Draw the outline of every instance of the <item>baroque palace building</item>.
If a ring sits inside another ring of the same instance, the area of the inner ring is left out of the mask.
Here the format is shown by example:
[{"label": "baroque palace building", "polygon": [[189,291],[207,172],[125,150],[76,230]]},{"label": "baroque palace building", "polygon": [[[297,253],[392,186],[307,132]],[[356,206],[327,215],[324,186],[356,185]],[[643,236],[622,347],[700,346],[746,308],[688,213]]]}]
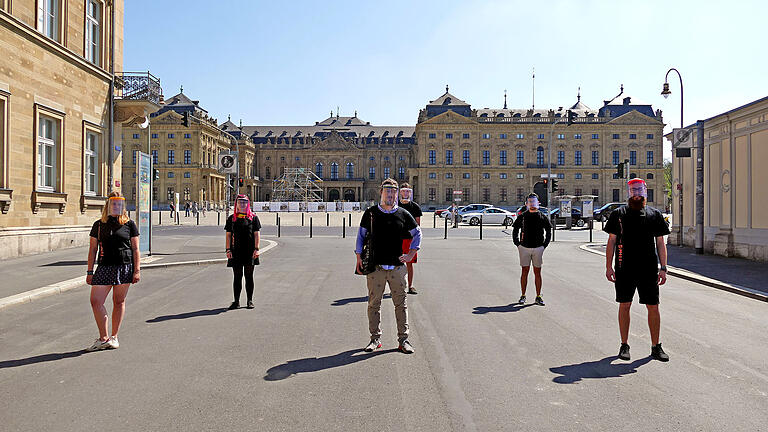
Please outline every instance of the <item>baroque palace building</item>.
[{"label": "baroque palace building", "polygon": [[[641,177],[648,182],[650,206],[659,206],[664,204],[662,137],[663,124],[661,111],[654,111],[651,106],[621,92],[598,109],[592,109],[582,103],[579,95],[575,104],[567,109],[508,109],[505,100],[503,109],[472,109],[470,104],[452,95],[447,91],[420,111],[416,131],[415,159],[419,166],[412,172],[416,201],[425,206],[447,206],[459,195],[462,203],[479,202],[508,207],[522,206],[526,194],[535,191],[546,200],[546,187],[541,176],[547,173],[547,163],[551,163],[552,174],[557,176],[558,190],[554,195],[565,196],[595,195],[597,205],[626,199],[625,180],[616,178],[617,164],[629,159],[630,177]],[[568,125],[566,119],[568,109],[577,114],[572,125]],[[552,140],[552,161],[547,161],[550,136]]]},{"label": "baroque palace building", "polygon": [[[99,217],[109,191],[121,189],[121,161],[120,130],[123,120],[146,113],[153,105],[152,97],[160,82],[143,76],[143,84],[132,88],[142,91],[128,95],[123,93],[123,0],[44,1],[40,0],[0,0],[0,141],[0,258],[4,258],[87,244],[90,225]],[[122,103],[126,95],[132,98],[127,107]]]}]

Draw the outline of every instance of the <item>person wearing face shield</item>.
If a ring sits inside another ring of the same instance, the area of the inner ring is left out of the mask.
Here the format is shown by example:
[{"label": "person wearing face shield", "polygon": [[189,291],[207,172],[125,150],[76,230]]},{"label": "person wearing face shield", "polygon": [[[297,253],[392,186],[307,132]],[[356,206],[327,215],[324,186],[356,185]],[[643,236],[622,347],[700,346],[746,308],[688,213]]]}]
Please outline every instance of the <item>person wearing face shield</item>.
[{"label": "person wearing face shield", "polygon": [[550,244],[552,227],[549,219],[539,211],[539,201],[537,193],[530,193],[526,199],[526,210],[513,222],[513,242],[518,248],[521,271],[521,294],[518,304],[525,304],[528,275],[531,264],[533,264],[536,293],[535,304],[544,306],[545,304],[541,295],[542,285],[541,269],[543,265],[543,255],[545,248]]},{"label": "person wearing face shield", "polygon": [[[413,216],[416,221],[417,225],[420,225],[420,219],[423,214],[419,205],[413,201],[413,190],[407,182],[401,185],[400,189],[398,206],[406,210]],[[415,254],[413,260],[406,262],[408,287],[408,294],[418,294],[413,285],[414,273],[414,265],[417,261],[417,254]],[[403,246],[402,250],[403,254],[409,253],[412,239],[408,238],[403,240]]]},{"label": "person wearing face shield", "polygon": [[630,309],[635,291],[639,292],[639,303],[646,305],[652,345],[651,350],[651,357],[661,361],[669,361],[669,356],[662,350],[660,341],[659,286],[666,282],[667,252],[663,237],[671,233],[660,211],[646,205],[647,197],[647,186],[644,180],[637,178],[628,181],[628,203],[612,212],[604,229],[609,235],[606,252],[606,278],[615,285],[616,300],[619,304],[618,317],[621,341],[619,359],[630,360],[628,340],[630,324]]},{"label": "person wearing face shield", "polygon": [[[102,217],[93,224],[90,233],[90,242],[87,263],[87,271],[86,282],[91,286],[90,302],[99,332],[99,337],[87,351],[94,351],[106,349],[115,349],[119,347],[118,334],[125,312],[125,301],[130,284],[140,282],[140,256],[138,246],[139,231],[135,223],[128,218],[124,199],[118,191],[110,193],[102,212]],[[108,336],[108,324],[109,318],[104,303],[110,291],[112,291],[113,304],[112,319],[112,333]],[[94,273],[93,269],[94,263],[99,264]]]},{"label": "person wearing face shield", "polygon": [[[355,250],[357,258],[356,266],[358,271],[362,269],[361,255],[367,235],[371,236],[373,262],[376,268],[373,272],[366,275],[368,292],[368,306],[367,311],[370,335],[370,343],[364,348],[367,353],[381,347],[381,302],[387,283],[389,285],[395,311],[398,335],[398,350],[409,355],[415,351],[408,340],[409,332],[406,297],[406,263],[413,260],[421,243],[421,230],[413,216],[406,210],[398,206],[398,184],[394,179],[388,178],[382,183],[380,193],[380,203],[367,209],[362,215]],[[402,246],[404,239],[412,239],[407,253],[403,253]]]},{"label": "person wearing face shield", "polygon": [[228,309],[233,310],[240,307],[240,299],[242,288],[242,280],[245,276],[247,300],[247,309],[255,308],[253,301],[254,285],[253,277],[254,265],[259,264],[259,249],[261,224],[258,217],[252,211],[250,201],[246,195],[237,195],[234,212],[227,220],[225,226],[226,236],[226,255],[228,259],[227,266],[232,268],[234,273],[233,287],[234,295],[234,300]]}]

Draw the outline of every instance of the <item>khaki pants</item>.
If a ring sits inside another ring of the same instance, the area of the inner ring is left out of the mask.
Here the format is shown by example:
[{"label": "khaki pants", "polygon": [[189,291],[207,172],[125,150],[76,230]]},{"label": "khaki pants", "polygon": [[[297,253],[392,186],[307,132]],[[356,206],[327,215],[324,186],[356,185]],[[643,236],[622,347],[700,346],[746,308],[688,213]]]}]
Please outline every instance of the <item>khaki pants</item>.
[{"label": "khaki pants", "polygon": [[406,295],[407,281],[406,283],[407,269],[405,265],[401,265],[392,270],[385,270],[378,266],[376,270],[372,273],[367,275],[368,301],[368,307],[367,311],[369,324],[369,329],[372,340],[380,338],[382,333],[380,328],[381,316],[381,304],[386,284],[389,284],[395,311],[395,315],[397,323],[398,337],[400,343],[408,338],[409,330],[407,314]]}]

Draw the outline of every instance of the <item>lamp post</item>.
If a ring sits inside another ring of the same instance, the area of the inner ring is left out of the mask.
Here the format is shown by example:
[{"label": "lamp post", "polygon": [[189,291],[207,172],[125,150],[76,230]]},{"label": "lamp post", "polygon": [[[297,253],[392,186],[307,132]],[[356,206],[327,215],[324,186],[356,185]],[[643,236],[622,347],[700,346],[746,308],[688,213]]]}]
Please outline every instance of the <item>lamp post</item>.
[{"label": "lamp post", "polygon": [[[683,184],[682,159],[678,157],[678,164],[679,204],[679,209],[678,242],[678,246],[683,247]],[[679,77],[681,97],[680,100],[680,126],[682,130],[684,127],[683,110],[684,106],[683,87],[682,76],[676,68],[670,68],[665,75],[665,80],[661,94],[666,100],[672,92],[669,89],[668,76],[673,70]],[[673,143],[674,141],[674,135],[673,137]]]}]

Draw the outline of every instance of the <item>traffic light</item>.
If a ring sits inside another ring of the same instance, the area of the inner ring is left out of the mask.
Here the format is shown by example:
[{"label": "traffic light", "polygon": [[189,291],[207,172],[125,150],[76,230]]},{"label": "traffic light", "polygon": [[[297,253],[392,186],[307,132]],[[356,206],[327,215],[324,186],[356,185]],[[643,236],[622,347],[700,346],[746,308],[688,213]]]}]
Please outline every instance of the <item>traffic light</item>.
[{"label": "traffic light", "polygon": [[158,169],[153,169],[153,180],[159,180],[160,178],[160,173]]},{"label": "traffic light", "polygon": [[622,162],[617,165],[617,175],[619,179],[624,178],[624,163]]},{"label": "traffic light", "polygon": [[574,111],[570,110],[568,110],[567,113],[567,124],[568,126],[572,125],[575,122],[576,114]]},{"label": "traffic light", "polygon": [[190,127],[190,115],[189,111],[185,111],[184,113],[183,111],[183,118],[182,123],[184,127]]},{"label": "traffic light", "polygon": [[551,189],[553,193],[557,191],[558,189],[558,180],[556,179],[552,179],[551,182]]},{"label": "traffic light", "polygon": [[239,187],[243,187],[244,185],[244,180],[241,176],[239,179],[238,177],[238,185]]}]

